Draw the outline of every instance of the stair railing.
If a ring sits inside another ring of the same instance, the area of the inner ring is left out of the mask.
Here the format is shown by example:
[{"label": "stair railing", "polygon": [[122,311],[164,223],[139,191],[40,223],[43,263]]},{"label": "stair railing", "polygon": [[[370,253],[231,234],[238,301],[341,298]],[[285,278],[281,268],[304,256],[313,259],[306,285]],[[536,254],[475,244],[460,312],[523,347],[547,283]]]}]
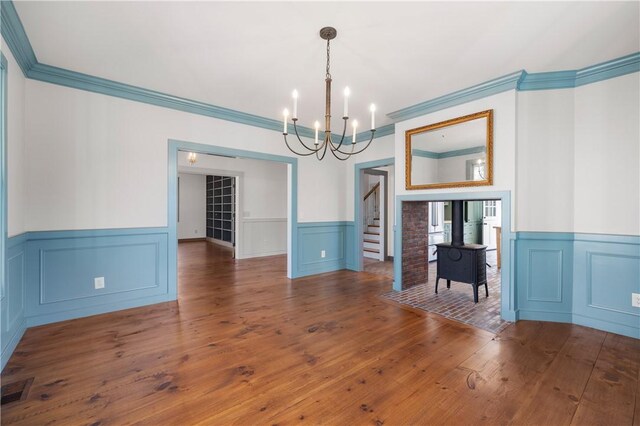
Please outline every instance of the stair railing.
[{"label": "stair railing", "polygon": [[373,224],[373,219],[379,218],[379,216],[380,183],[378,182],[370,189],[364,197],[364,202],[365,206],[364,210],[365,214],[365,225]]}]

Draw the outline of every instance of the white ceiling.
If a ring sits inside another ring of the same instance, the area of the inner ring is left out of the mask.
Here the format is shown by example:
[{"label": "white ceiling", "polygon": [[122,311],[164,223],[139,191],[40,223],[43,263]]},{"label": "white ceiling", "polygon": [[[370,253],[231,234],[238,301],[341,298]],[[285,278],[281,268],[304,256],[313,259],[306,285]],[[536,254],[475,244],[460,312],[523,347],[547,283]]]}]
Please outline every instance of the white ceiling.
[{"label": "white ceiling", "polygon": [[438,129],[412,135],[411,142],[412,149],[417,149],[432,152],[439,153],[464,149],[472,148],[486,145],[487,123],[487,118],[483,118],[477,119]]},{"label": "white ceiling", "polygon": [[348,84],[352,92],[350,115],[368,124],[368,104],[374,101],[378,107],[378,125],[390,123],[384,114],[522,69],[532,72],[576,69],[640,51],[639,2],[339,2],[168,2],[164,1],[106,2],[15,1],[16,6],[39,62],[263,116],[278,119],[284,106],[291,108],[290,94],[295,87],[300,92],[299,115],[302,125],[311,127],[314,120],[323,118],[324,103],[325,42],[318,37],[319,28],[330,25],[337,28],[338,36],[332,43],[332,72],[334,83],[334,118],[342,116],[342,88]]}]

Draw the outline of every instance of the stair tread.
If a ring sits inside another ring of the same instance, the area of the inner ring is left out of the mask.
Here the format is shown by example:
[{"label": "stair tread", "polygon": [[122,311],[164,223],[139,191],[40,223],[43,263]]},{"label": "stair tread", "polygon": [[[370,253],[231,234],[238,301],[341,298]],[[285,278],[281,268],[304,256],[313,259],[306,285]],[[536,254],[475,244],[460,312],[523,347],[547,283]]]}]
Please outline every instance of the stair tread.
[{"label": "stair tread", "polygon": [[378,240],[372,240],[364,239],[363,242],[368,243],[373,243],[378,244],[381,242]]},{"label": "stair tread", "polygon": [[378,249],[366,248],[366,247],[362,249],[365,251],[375,253],[379,253],[379,250]]},{"label": "stair tread", "polygon": [[364,234],[376,235],[380,235],[380,233],[378,232],[371,232],[365,231]]},{"label": "stair tread", "polygon": [[380,225],[370,224],[366,226],[373,227],[378,227],[379,229]]}]

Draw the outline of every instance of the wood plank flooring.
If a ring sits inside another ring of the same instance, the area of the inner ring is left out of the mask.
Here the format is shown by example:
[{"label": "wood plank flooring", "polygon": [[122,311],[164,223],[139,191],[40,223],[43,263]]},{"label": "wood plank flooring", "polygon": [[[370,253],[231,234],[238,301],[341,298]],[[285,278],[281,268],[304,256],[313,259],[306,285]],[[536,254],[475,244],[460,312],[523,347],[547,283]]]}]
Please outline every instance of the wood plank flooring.
[{"label": "wood plank flooring", "polygon": [[131,423],[161,425],[219,424],[223,425],[350,424],[392,425],[423,424],[602,424],[640,424],[640,341],[569,324],[520,321],[497,335],[432,314],[402,308],[378,297],[392,288],[389,277],[343,271],[290,281],[285,278],[286,260],[283,256],[235,261],[225,249],[202,241],[179,244],[179,301],[48,325],[28,330],[1,376],[4,383],[35,377],[27,400],[2,406],[1,424],[49,425],[54,424],[122,425]]}]

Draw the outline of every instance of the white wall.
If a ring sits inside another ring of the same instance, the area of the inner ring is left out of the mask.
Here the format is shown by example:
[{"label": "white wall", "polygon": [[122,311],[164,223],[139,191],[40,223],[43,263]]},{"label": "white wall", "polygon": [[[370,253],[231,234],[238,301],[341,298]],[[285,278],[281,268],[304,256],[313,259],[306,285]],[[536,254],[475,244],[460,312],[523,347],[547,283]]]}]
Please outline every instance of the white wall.
[{"label": "white wall", "polygon": [[202,238],[206,237],[206,179],[205,175],[183,173],[179,173],[179,219],[177,225],[178,238],[183,239]]},{"label": "white wall", "polygon": [[10,50],[2,37],[1,49],[7,61],[7,164],[8,236],[14,236],[26,232],[24,217],[27,210],[26,203],[26,187],[24,169],[25,150],[24,135],[25,85],[25,79]]},{"label": "white wall", "polygon": [[517,229],[521,231],[558,232],[573,232],[574,184],[574,91],[570,89],[543,91],[527,91],[518,93],[517,198],[518,224]]},{"label": "white wall", "polygon": [[426,157],[412,156],[411,173],[411,183],[414,185],[433,183],[441,181],[439,177],[439,161],[440,160]]},{"label": "white wall", "polygon": [[630,235],[640,235],[640,74],[634,73],[624,76],[570,89],[522,92],[518,96],[517,197],[517,231],[596,233]]},{"label": "white wall", "polygon": [[640,72],[575,88],[575,164],[574,187],[574,231],[581,233],[595,233],[633,235],[640,235]]},{"label": "white wall", "polygon": [[467,180],[467,160],[474,160],[485,157],[484,153],[480,154],[476,153],[477,154],[470,154],[438,159],[438,178],[437,182],[461,182]]},{"label": "white wall", "polygon": [[235,158],[230,158],[212,155],[198,154],[196,163],[191,167],[187,161],[188,152],[179,152],[178,159],[178,166],[180,171],[190,173],[231,176],[241,176],[242,190],[240,195],[242,211],[237,212],[242,218],[287,218],[287,164],[269,161]]},{"label": "white wall", "polygon": [[245,258],[282,254],[287,253],[287,198],[288,184],[286,164],[270,161],[235,158],[198,154],[196,164],[189,165],[186,152],[178,152],[178,169],[186,173],[199,173],[204,180],[204,175],[236,176],[237,215],[236,220],[236,257],[240,259]]},{"label": "white wall", "polygon": [[[26,81],[26,111],[29,121],[25,134],[29,161],[26,165],[28,208],[25,214],[25,226],[29,230],[86,229],[167,226],[167,139],[174,139],[294,157],[286,148],[281,134],[277,132],[64,87],[31,80]],[[299,222],[345,220],[345,168],[338,160],[326,159],[321,163],[314,159],[300,158],[298,164],[298,218]]]},{"label": "white wall", "polygon": [[[457,192],[514,191],[516,186],[516,91],[512,90],[477,100],[397,123],[395,127],[395,147],[396,195],[415,194],[452,193]],[[451,188],[428,190],[405,190],[405,131],[411,129],[473,113],[490,109],[494,109],[494,184],[490,186],[485,186],[466,188]],[[517,222],[515,216],[515,201],[512,193],[512,229],[515,229]]]}]

